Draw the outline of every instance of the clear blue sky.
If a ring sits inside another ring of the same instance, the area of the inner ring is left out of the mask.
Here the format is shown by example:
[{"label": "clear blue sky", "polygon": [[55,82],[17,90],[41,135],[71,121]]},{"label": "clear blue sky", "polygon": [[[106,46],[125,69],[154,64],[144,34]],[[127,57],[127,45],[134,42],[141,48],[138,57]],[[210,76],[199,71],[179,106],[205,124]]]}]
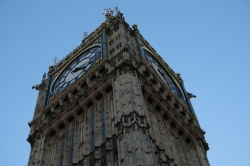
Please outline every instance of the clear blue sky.
[{"label": "clear blue sky", "polygon": [[0,57],[1,81],[0,92],[1,106],[0,127],[1,131],[0,142],[0,165],[20,166],[27,165],[30,149],[30,145],[26,140],[29,133],[29,128],[27,124],[32,119],[38,92],[31,89],[32,86],[40,83],[43,73],[48,71],[48,67],[52,64],[55,56],[61,59],[79,45],[82,39],[84,31],[91,32],[104,21],[104,8],[113,8],[117,5],[130,25],[136,23],[141,33],[154,48],[176,72],[180,72],[185,83],[186,89],[197,96],[192,102],[201,126],[206,132],[206,139],[209,144],[208,158],[212,166],[250,166],[250,106],[250,87],[250,4],[250,0],[154,0],[121,1],[101,0],[84,1],[76,0],[72,1],[46,0],[18,0],[14,1],[0,0]]}]

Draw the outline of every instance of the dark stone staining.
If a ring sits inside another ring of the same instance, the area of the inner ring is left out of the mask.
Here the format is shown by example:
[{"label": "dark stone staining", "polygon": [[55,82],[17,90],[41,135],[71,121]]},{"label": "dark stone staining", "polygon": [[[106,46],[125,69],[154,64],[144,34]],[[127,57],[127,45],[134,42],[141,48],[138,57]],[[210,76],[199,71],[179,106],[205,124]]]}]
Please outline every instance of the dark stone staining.
[{"label": "dark stone staining", "polygon": [[94,75],[89,79],[92,81],[93,81],[97,78],[96,75]]},{"label": "dark stone staining", "polygon": [[77,114],[80,115],[82,114],[84,110],[82,108],[78,110],[77,109]]},{"label": "dark stone staining", "polygon": [[52,130],[49,134],[50,137],[52,137],[56,134],[55,130]]},{"label": "dark stone staining", "polygon": [[110,85],[111,86],[106,87],[105,91],[108,93],[109,92],[112,90],[112,86]]},{"label": "dark stone staining", "polygon": [[65,124],[64,123],[60,123],[58,126],[58,127],[61,131],[65,126]]},{"label": "dark stone staining", "polygon": [[55,107],[55,109],[58,109],[60,106],[59,102]]},{"label": "dark stone staining", "polygon": [[185,141],[189,144],[191,143],[191,140],[188,136]]},{"label": "dark stone staining", "polygon": [[76,107],[79,103],[79,101],[77,99],[75,102]]},{"label": "dark stone staining", "polygon": [[169,116],[166,112],[165,114],[164,112],[163,117],[165,120],[169,119]]},{"label": "dark stone staining", "polygon": [[161,111],[161,107],[158,105],[157,104],[155,108],[156,110],[156,111],[160,112]]},{"label": "dark stone staining", "polygon": [[142,88],[142,94],[145,95],[145,90],[146,89]]},{"label": "dark stone staining", "polygon": [[155,79],[151,79],[151,81],[153,84],[157,84],[156,80]]},{"label": "dark stone staining", "polygon": [[142,72],[147,76],[150,76],[149,72],[146,70]]},{"label": "dark stone staining", "polygon": [[184,132],[181,128],[178,132],[178,133],[181,137],[184,133]]},{"label": "dark stone staining", "polygon": [[86,90],[88,89],[88,86],[86,82],[85,82],[81,85],[81,89],[82,88]]},{"label": "dark stone staining", "polygon": [[171,101],[172,99],[168,94],[167,99],[167,100]]},{"label": "dark stone staining", "polygon": [[174,106],[177,110],[179,107],[180,106],[176,103],[175,102]]},{"label": "dark stone staining", "polygon": [[104,74],[102,75],[105,76],[103,75],[107,73],[107,68],[106,70],[103,66],[99,71],[100,74]]},{"label": "dark stone staining", "polygon": [[161,87],[159,90],[160,92],[164,92],[165,90]]},{"label": "dark stone staining", "polygon": [[92,105],[93,105],[93,101],[89,101],[86,106],[89,107]]},{"label": "dark stone staining", "polygon": [[78,90],[76,89],[71,93],[74,95],[78,95]]},{"label": "dark stone staining", "polygon": [[104,96],[100,93],[96,95],[96,100],[98,100],[102,98]]},{"label": "dark stone staining", "polygon": [[183,111],[180,112],[182,116],[185,116],[187,114]]},{"label": "dark stone staining", "polygon": [[173,120],[171,123],[171,127],[175,128],[177,126],[175,122]]},{"label": "dark stone staining", "polygon": [[74,116],[70,116],[69,118],[68,116],[68,121],[69,123],[73,121],[74,120]]},{"label": "dark stone staining", "polygon": [[63,102],[65,102],[69,101],[68,95],[66,98],[64,98]]},{"label": "dark stone staining", "polygon": [[64,97],[63,103],[65,103],[67,105],[71,104],[70,103],[70,102],[68,95],[65,99]]},{"label": "dark stone staining", "polygon": [[51,115],[51,111],[48,111],[46,114],[46,116],[50,116]]},{"label": "dark stone staining", "polygon": [[148,97],[147,101],[151,104],[153,103],[153,98],[149,97]]},{"label": "dark stone staining", "polygon": [[187,121],[191,124],[194,122],[192,121],[194,120],[190,119]]}]

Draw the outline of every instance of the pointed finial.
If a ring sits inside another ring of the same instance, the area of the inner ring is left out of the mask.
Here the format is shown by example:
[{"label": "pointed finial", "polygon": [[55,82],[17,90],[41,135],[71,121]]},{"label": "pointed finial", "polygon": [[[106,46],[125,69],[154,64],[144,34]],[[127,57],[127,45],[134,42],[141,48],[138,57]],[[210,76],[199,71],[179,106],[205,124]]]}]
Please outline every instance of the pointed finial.
[{"label": "pointed finial", "polygon": [[121,12],[119,11],[117,6],[115,7],[116,13],[116,15],[119,15],[117,14]]},{"label": "pointed finial", "polygon": [[104,15],[106,19],[109,19],[113,17],[113,13],[114,11],[109,8],[105,8],[107,9],[103,9],[107,12],[102,14]]},{"label": "pointed finial", "polygon": [[86,38],[88,34],[85,30],[84,34],[84,38]]},{"label": "pointed finial", "polygon": [[115,11],[111,10],[110,11],[110,15],[113,16],[113,12]]},{"label": "pointed finial", "polygon": [[43,82],[46,78],[46,73],[44,73],[42,79]]},{"label": "pointed finial", "polygon": [[103,14],[107,20],[110,8],[105,8],[107,9],[103,9],[107,12],[105,13],[103,13]]},{"label": "pointed finial", "polygon": [[56,65],[58,60],[57,56],[56,58],[55,56],[54,60],[51,61],[54,61],[54,65]]}]

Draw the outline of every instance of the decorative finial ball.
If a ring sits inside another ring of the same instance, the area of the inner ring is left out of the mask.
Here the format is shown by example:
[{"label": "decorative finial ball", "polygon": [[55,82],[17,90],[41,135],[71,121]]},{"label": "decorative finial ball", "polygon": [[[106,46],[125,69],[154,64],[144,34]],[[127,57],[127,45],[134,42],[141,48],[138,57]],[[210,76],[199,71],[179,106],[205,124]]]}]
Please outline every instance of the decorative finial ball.
[{"label": "decorative finial ball", "polygon": [[106,27],[106,23],[104,21],[101,26],[104,28]]},{"label": "decorative finial ball", "polygon": [[137,24],[134,24],[132,25],[133,29],[137,29],[138,25],[137,27]]},{"label": "decorative finial ball", "polygon": [[53,71],[54,70],[54,66],[52,65],[49,66],[49,71]]}]

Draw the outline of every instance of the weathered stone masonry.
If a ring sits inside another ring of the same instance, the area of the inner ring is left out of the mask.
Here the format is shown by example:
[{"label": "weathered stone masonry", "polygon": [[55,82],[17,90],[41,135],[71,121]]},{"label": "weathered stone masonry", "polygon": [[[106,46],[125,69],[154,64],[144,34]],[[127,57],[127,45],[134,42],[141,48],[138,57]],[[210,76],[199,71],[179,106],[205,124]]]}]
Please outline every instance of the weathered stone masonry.
[{"label": "weathered stone masonry", "polygon": [[[166,69],[177,84],[183,84],[180,74],[176,74],[162,59],[143,37],[135,24],[132,28],[126,23],[122,13],[118,11],[116,17],[110,14],[106,17],[106,21],[82,41],[81,45],[75,49],[61,62],[49,69],[48,78],[43,77],[42,83],[34,87],[39,93],[33,119],[29,124],[30,128],[28,139],[31,145],[31,149],[28,166],[87,166],[91,165],[100,166],[184,166],[208,166],[209,163],[205,152],[209,149],[204,137],[205,132],[201,129],[196,116],[191,108],[190,103],[180,100],[149,65],[143,55],[143,49],[149,50],[153,55]],[[51,95],[50,90],[50,80],[53,81],[72,60],[89,47],[100,44],[102,47],[102,56],[86,73],[60,93]]]}]

